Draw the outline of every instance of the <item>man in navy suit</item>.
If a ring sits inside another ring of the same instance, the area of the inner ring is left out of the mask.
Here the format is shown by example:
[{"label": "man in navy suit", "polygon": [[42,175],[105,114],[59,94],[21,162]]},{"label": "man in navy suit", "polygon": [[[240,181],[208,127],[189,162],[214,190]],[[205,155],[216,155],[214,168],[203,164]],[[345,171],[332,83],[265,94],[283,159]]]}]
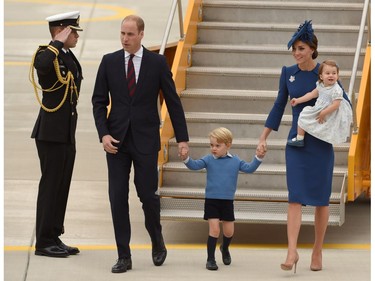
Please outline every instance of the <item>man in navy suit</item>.
[{"label": "man in navy suit", "polygon": [[[125,272],[132,268],[131,253],[129,245],[131,233],[128,198],[129,190],[129,177],[132,164],[134,168],[134,181],[138,197],[140,198],[145,217],[145,225],[152,241],[152,257],[154,265],[159,266],[164,263],[167,253],[162,234],[162,228],[160,222],[160,199],[157,193],[158,181],[157,161],[160,148],[160,121],[157,104],[160,89],[166,102],[178,145],[179,153],[183,154],[188,151],[188,132],[183,108],[176,90],[170,69],[164,56],[151,52],[141,45],[141,41],[144,35],[144,22],[139,16],[131,15],[124,18],[121,24],[121,42],[124,49],[104,55],[98,70],[92,99],[94,119],[100,140],[106,153],[109,179],[109,195],[116,242],[118,253],[118,262],[111,268],[113,273]],[[135,93],[129,91],[127,79],[129,61],[132,56],[135,74]],[[107,117],[107,108],[110,103],[111,108]]]}]

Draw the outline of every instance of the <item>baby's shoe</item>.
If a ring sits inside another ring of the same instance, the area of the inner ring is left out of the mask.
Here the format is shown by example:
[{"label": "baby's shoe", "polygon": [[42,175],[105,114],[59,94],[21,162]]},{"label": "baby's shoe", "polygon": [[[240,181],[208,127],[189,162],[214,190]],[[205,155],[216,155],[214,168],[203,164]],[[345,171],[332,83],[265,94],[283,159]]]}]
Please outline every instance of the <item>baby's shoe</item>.
[{"label": "baby's shoe", "polygon": [[304,145],[304,139],[300,140],[297,140],[297,138],[293,138],[287,141],[287,143],[288,145],[298,147],[303,147]]}]

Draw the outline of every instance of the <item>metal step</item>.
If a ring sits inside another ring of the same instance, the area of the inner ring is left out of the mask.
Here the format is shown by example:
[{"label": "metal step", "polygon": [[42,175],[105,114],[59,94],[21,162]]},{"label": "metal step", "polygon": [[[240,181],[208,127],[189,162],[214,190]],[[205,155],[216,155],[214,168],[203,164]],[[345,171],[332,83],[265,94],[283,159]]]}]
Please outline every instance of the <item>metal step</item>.
[{"label": "metal step", "polygon": [[[256,223],[285,224],[287,219],[287,193],[285,191],[278,191],[272,190],[263,187],[262,191],[255,189],[250,192],[239,188],[234,203],[234,210],[237,223]],[[161,195],[161,218],[164,220],[179,220],[202,221],[204,209],[203,189],[192,189],[191,187],[183,189],[181,185],[177,188],[169,187],[161,187],[159,191]],[[342,178],[341,187],[339,193],[333,192],[331,196],[329,208],[330,213],[328,225],[341,226],[345,220],[345,209],[346,195],[345,190],[347,177],[345,173]],[[302,209],[302,224],[314,224],[314,217],[315,207],[305,206]]]},{"label": "metal step", "polygon": [[[221,89],[231,89],[244,90],[248,89],[257,90],[261,90],[278,89],[281,70],[281,66],[278,68],[263,68],[217,67],[199,67],[193,66],[187,69],[187,75],[186,82],[187,88],[198,88]],[[340,71],[340,79],[345,89],[348,88],[351,75],[351,71]],[[360,83],[361,71],[357,71],[357,85]]]},{"label": "metal step", "polygon": [[[259,201],[282,202],[288,202],[288,194],[287,190],[274,190],[271,188],[265,188],[260,190],[252,189],[250,190],[238,188],[235,195],[235,200],[244,201]],[[180,187],[162,187],[159,191],[161,197],[169,197],[187,199],[193,198],[200,199],[205,199],[205,190],[204,186],[199,188],[197,187]],[[332,192],[330,199],[330,203],[335,204],[340,203],[340,192]]]},{"label": "metal step", "polygon": [[[269,188],[273,190],[286,190],[286,169],[285,164],[277,164],[266,162],[261,164],[257,170],[254,173],[250,174],[240,172],[238,176],[237,188],[250,190],[255,189]],[[181,162],[168,162],[163,165],[163,187],[185,186],[198,187],[204,187],[206,184],[206,170],[204,169],[196,171],[190,170]],[[332,192],[340,192],[341,188],[342,179],[347,173],[347,166],[335,166],[334,168],[332,184]],[[249,161],[252,159],[254,154],[252,154],[245,158]]]},{"label": "metal step", "polygon": [[[192,65],[196,66],[217,67],[252,67],[257,68],[260,66],[270,68],[279,68],[284,65],[290,65],[294,64],[294,60],[289,50],[287,50],[286,44],[282,45],[238,45],[230,44],[226,45],[212,44],[197,44],[192,47]],[[335,48],[329,47],[319,47],[319,62],[323,61],[327,59],[333,59],[340,63],[340,71],[345,70],[351,70],[353,65],[353,59],[355,52],[355,48],[339,47]],[[365,49],[361,49],[360,60],[358,65],[359,69],[362,69]]]},{"label": "metal step", "polygon": [[335,25],[350,24],[356,24],[360,21],[363,8],[363,3],[318,2],[314,1],[305,2],[295,1],[282,2],[280,1],[232,1],[204,0],[203,5],[204,10],[203,17],[203,21],[232,22],[230,21],[241,22],[255,22],[267,24],[271,21],[279,23],[289,23],[291,19],[299,23],[307,19],[311,19],[315,23]]},{"label": "metal step", "polygon": [[[237,155],[242,159],[250,159],[254,154],[259,141],[259,138],[237,138],[235,135],[231,148],[231,153]],[[268,163],[281,164],[285,164],[285,153],[286,139],[278,139],[270,138],[267,142],[268,152],[264,161]],[[209,141],[208,137],[190,137],[189,143],[190,151],[190,156],[194,159],[198,159],[206,154],[210,153]],[[335,164],[341,166],[346,166],[348,159],[349,143],[345,143],[334,146],[335,158]],[[169,146],[170,150],[169,159],[170,162],[179,162],[180,158],[178,157],[176,140],[174,138],[169,141]]]},{"label": "metal step", "polygon": [[[235,201],[234,204],[236,223],[252,223],[285,224],[287,220],[287,214],[288,202],[274,202],[252,201]],[[166,198],[161,198],[161,218],[164,220],[175,220],[198,221],[202,221],[204,212],[204,199],[188,199]],[[330,212],[329,220],[328,224],[334,226],[341,226],[345,220],[345,210],[342,210],[340,204],[330,204],[329,208]],[[302,223],[308,225],[314,225],[314,215],[315,207],[306,206],[302,208]]]},{"label": "metal step", "polygon": [[[189,134],[191,137],[202,136],[206,136],[209,132],[218,127],[228,127],[236,138],[258,138],[263,130],[265,121],[268,115],[264,114],[245,114],[223,113],[190,112],[185,112],[185,115],[188,127]],[[286,139],[291,125],[291,115],[284,115],[278,133],[278,138]]]},{"label": "metal step", "polygon": [[[333,3],[362,3],[363,5],[363,0],[331,0],[328,2]],[[296,0],[263,0],[262,3],[275,2],[288,3],[292,2],[296,2]],[[228,0],[226,1],[237,2],[259,2],[259,0]],[[309,3],[312,1],[310,0],[301,0],[297,2],[300,3],[298,4],[307,2]],[[314,0],[314,2],[327,2],[327,0]]]},{"label": "metal step", "polygon": [[[269,24],[257,23],[227,22],[202,22],[198,24],[198,40],[199,44],[218,44],[251,45],[279,45],[283,42],[287,43],[296,30],[299,24],[306,19],[301,20],[297,20],[292,24],[268,23]],[[319,46],[324,46],[333,48],[338,47],[355,47],[358,37],[359,25],[326,25],[314,24],[314,29],[315,33],[319,38]],[[362,43],[363,47],[367,41],[367,32],[365,32]]]},{"label": "metal step", "polygon": [[[219,89],[201,89],[189,88],[181,92],[181,100],[185,111],[204,112],[214,112],[231,113],[235,110],[236,113],[247,113],[260,114],[269,111],[273,105],[277,95],[277,91],[266,91],[244,90],[235,90],[231,89],[227,90]],[[291,115],[291,107],[287,107],[285,112]]]}]

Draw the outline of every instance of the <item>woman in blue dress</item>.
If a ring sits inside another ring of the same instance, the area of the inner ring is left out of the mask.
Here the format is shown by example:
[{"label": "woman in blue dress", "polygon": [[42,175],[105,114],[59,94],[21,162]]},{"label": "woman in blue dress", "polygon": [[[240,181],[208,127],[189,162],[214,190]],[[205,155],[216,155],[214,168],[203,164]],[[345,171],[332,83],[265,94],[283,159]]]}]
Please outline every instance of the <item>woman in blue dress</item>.
[{"label": "woman in blue dress", "polygon": [[[334,153],[332,144],[328,143],[306,134],[304,147],[285,146],[286,173],[288,192],[288,211],[287,222],[288,252],[285,262],[280,266],[284,270],[296,270],[298,259],[297,244],[302,218],[302,206],[306,205],[315,206],[315,239],[312,252],[310,270],[315,271],[322,270],[322,250],[324,238],[328,223],[329,213],[329,200],[331,193],[332,180],[334,163]],[[319,64],[315,60],[318,55],[318,41],[315,35],[310,21],[305,21],[298,29],[288,43],[288,49],[292,46],[292,54],[296,61],[295,65],[289,67],[283,66],[280,78],[278,95],[266,121],[264,129],[260,137],[257,149],[263,153],[267,151],[267,138],[272,130],[277,131],[289,99],[300,97],[315,88],[318,77]],[[297,135],[297,121],[300,113],[305,106],[314,106],[316,99],[300,104],[292,108],[293,120],[288,139]]]}]

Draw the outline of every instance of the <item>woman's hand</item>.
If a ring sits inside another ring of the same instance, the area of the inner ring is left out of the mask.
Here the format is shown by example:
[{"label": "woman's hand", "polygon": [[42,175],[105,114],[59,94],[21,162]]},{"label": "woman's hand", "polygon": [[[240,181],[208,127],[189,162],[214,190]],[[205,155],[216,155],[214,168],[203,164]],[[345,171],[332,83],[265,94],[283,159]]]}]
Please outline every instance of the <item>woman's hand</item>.
[{"label": "woman's hand", "polygon": [[260,140],[257,147],[256,151],[256,155],[261,158],[263,158],[265,155],[267,151],[267,145],[266,140]]}]

